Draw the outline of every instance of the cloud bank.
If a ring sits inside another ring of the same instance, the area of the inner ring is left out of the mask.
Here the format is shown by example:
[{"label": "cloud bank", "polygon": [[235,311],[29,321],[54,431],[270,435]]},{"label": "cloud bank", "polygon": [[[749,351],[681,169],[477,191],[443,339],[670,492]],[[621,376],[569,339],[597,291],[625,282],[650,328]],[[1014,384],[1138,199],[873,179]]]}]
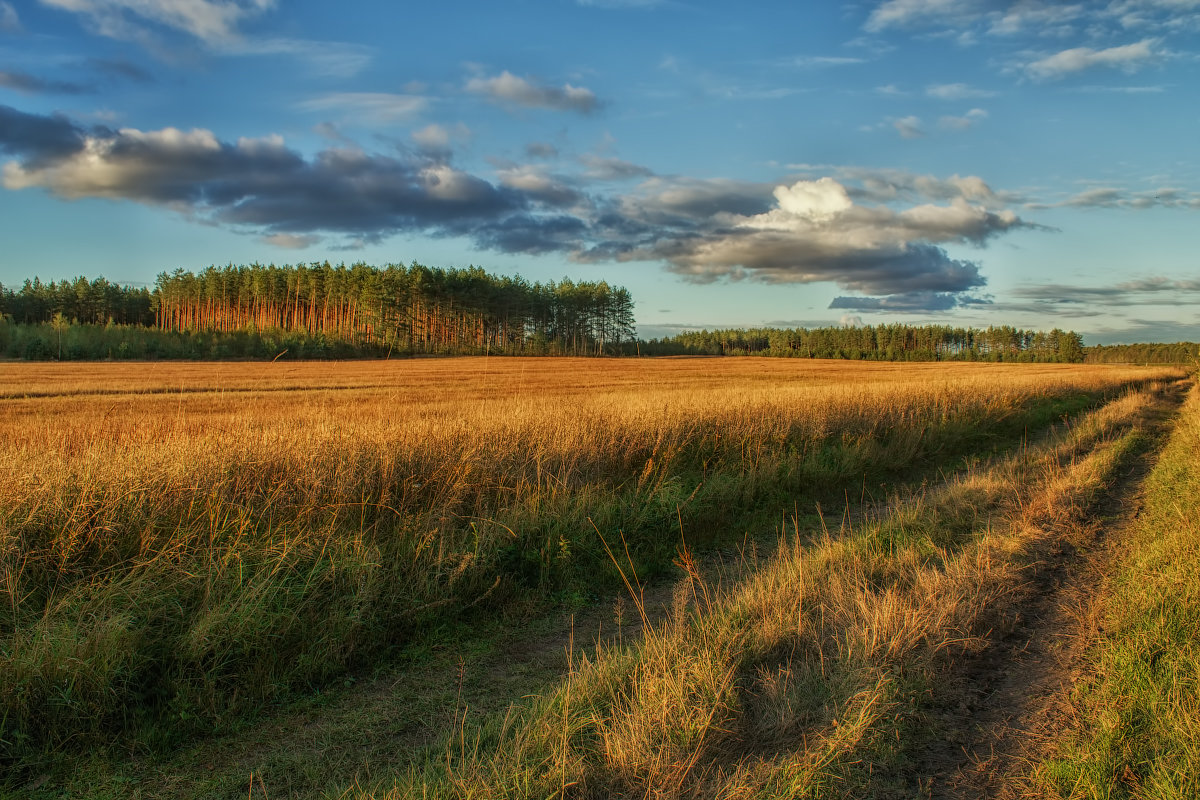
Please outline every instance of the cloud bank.
[{"label": "cloud bank", "polygon": [[894,171],[843,170],[842,174],[777,184],[655,175],[644,167],[610,157],[584,156],[571,173],[555,172],[546,163],[500,164],[490,179],[454,167],[452,143],[470,132],[429,126],[412,134],[419,147],[394,155],[371,154],[353,146],[332,146],[310,157],[291,150],[279,136],[222,141],[209,130],[86,128],[65,117],[30,114],[0,105],[0,150],[13,158],[3,168],[3,185],[11,191],[38,188],[64,198],[104,197],[167,208],[199,221],[227,226],[280,247],[304,248],[330,235],[342,237],[347,247],[404,232],[467,238],[482,249],[512,253],[558,253],[577,261],[657,262],[686,279],[699,282],[746,279],[776,283],[828,282],[864,296],[838,298],[834,308],[868,310],[941,310],[974,301],[969,294],[986,283],[977,263],[950,257],[943,247],[950,244],[980,246],[1005,232],[1031,226],[1005,207],[1006,200],[976,176],[937,178]]}]

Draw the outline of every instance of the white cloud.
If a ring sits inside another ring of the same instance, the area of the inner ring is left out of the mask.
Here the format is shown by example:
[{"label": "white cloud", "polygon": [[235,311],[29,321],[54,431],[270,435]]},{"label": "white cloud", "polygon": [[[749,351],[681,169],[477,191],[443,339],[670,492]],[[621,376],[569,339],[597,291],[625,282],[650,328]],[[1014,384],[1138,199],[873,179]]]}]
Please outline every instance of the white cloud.
[{"label": "white cloud", "polygon": [[1164,55],[1158,48],[1159,39],[1145,39],[1135,43],[1098,50],[1086,47],[1068,49],[1027,64],[1024,69],[1029,76],[1037,80],[1054,80],[1076,73],[1099,67],[1118,68],[1128,72],[1133,72],[1145,65],[1161,59]]},{"label": "white cloud", "polygon": [[947,130],[960,131],[964,131],[969,129],[979,122],[988,117],[987,111],[977,108],[970,110],[961,116],[944,116],[939,119],[939,127]]},{"label": "white cloud", "polygon": [[348,78],[359,74],[370,63],[374,52],[367,46],[343,42],[280,38],[264,38],[260,39],[233,39],[215,44],[221,54],[240,56],[260,56],[285,55],[297,58],[309,72],[325,77]]},{"label": "white cloud", "polygon": [[876,8],[870,15],[864,26],[868,32],[877,32],[893,27],[907,27],[920,24],[935,23],[945,25],[951,22],[971,20],[979,15],[981,3],[976,0],[888,0]]},{"label": "white cloud", "polygon": [[924,130],[920,127],[921,123],[918,117],[910,115],[910,116],[892,120],[892,126],[895,128],[902,138],[909,139],[922,138],[925,134]]},{"label": "white cloud", "polygon": [[[705,206],[692,201],[676,204],[677,209],[687,209],[682,235],[670,238],[658,236],[641,246],[602,253],[620,260],[664,260],[672,270],[697,281],[749,277],[770,282],[833,282],[846,289],[907,297],[904,302],[949,308],[957,302],[953,293],[968,291],[985,283],[975,264],[950,258],[938,245],[949,242],[983,244],[988,238],[1017,227],[1029,227],[1010,210],[993,211],[958,196],[947,205],[922,204],[898,210],[885,205],[860,205],[853,201],[851,187],[826,175],[816,180],[802,180],[772,188],[773,203],[761,212],[746,214],[723,210],[744,199],[722,192],[715,183],[677,189],[693,196],[698,188],[720,196]],[[621,210],[630,219],[660,221],[662,217],[637,204]],[[956,179],[964,186],[983,183],[976,178]],[[743,195],[756,205],[761,199]]]},{"label": "white cloud", "polygon": [[480,94],[503,103],[520,106],[589,113],[597,108],[598,102],[594,93],[587,88],[574,86],[569,83],[559,87],[537,85],[527,79],[516,76],[506,70],[499,75],[492,77],[475,77],[468,80],[465,89],[470,92]]},{"label": "white cloud", "polygon": [[797,56],[783,59],[778,62],[781,66],[788,66],[802,68],[819,68],[852,65],[866,63],[866,59],[855,57],[825,56]]},{"label": "white cloud", "polygon": [[953,83],[949,84],[934,84],[926,87],[926,95],[940,100],[956,100],[980,98],[985,98],[995,96],[996,92],[972,87],[964,83]]},{"label": "white cloud", "polygon": [[15,32],[21,29],[19,18],[13,6],[7,2],[0,1],[0,31],[9,32]]},{"label": "white cloud", "polygon": [[1147,94],[1161,94],[1167,90],[1164,86],[1151,85],[1143,86],[1106,86],[1092,85],[1086,86],[1078,87],[1077,91],[1088,93]]},{"label": "white cloud", "polygon": [[830,177],[823,177],[815,181],[798,181],[790,187],[784,186],[776,187],[773,194],[778,204],[779,209],[787,214],[803,218],[815,222],[827,222],[848,209],[853,205],[844,186]]},{"label": "white cloud", "polygon": [[1087,10],[1084,5],[1058,2],[1043,2],[1043,0],[1019,0],[1006,10],[992,14],[988,33],[1001,36],[1016,35],[1030,30],[1042,36],[1064,36],[1074,32],[1070,24],[1085,16]]},{"label": "white cloud", "polygon": [[236,38],[238,24],[248,18],[260,15],[273,8],[276,0],[40,0],[43,4],[85,16],[99,34],[113,38],[143,40],[148,34],[144,28],[129,18],[133,18],[189,34],[207,43],[219,43]]},{"label": "white cloud", "polygon": [[352,92],[329,94],[298,103],[298,109],[311,112],[326,112],[331,111],[352,114],[359,118],[379,124],[384,124],[409,119],[423,112],[428,106],[427,98],[402,94]]}]

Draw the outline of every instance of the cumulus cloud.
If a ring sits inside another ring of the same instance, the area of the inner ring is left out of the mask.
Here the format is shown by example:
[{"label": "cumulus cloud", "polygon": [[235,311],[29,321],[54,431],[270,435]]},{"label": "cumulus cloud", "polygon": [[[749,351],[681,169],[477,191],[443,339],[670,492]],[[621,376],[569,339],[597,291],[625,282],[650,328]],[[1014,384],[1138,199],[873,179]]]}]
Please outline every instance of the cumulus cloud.
[{"label": "cumulus cloud", "polygon": [[944,178],[894,169],[875,169],[856,167],[831,167],[825,168],[847,182],[847,191],[853,199],[883,204],[899,201],[929,200],[943,202],[960,199],[992,209],[1000,209],[1007,205],[1022,201],[1020,197],[1012,193],[996,191],[980,177],[954,175]]},{"label": "cumulus cloud", "polygon": [[0,1],[0,31],[5,32],[14,32],[19,31],[21,27],[18,15],[16,11],[10,3],[6,2]]},{"label": "cumulus cloud", "polygon": [[95,91],[95,87],[75,83],[45,79],[21,72],[0,71],[0,87],[14,90],[29,94],[38,94],[45,93],[74,95],[90,93]]},{"label": "cumulus cloud", "polygon": [[274,7],[276,0],[40,0],[46,5],[82,15],[96,33],[113,38],[132,40],[144,40],[147,34],[144,24],[148,23],[182,32],[208,43],[224,42],[236,38],[238,25],[245,20],[262,14]]},{"label": "cumulus cloud", "polygon": [[696,221],[724,214],[753,215],[766,212],[772,206],[773,184],[717,179],[706,179],[679,177],[654,177],[642,182],[632,193],[621,198],[619,207],[621,215],[629,219],[641,219],[653,224],[687,229],[695,225]]},{"label": "cumulus cloud", "polygon": [[1128,72],[1133,72],[1164,57],[1157,39],[1145,39],[1135,43],[1098,50],[1087,47],[1079,47],[1061,51],[1052,55],[1030,62],[1024,66],[1024,73],[1036,80],[1054,80],[1095,68],[1116,68]]},{"label": "cumulus cloud", "polygon": [[72,121],[61,115],[46,116],[25,113],[8,106],[0,105],[0,151],[20,158],[27,164],[38,165],[50,160],[70,156],[82,150],[86,142],[84,131]]},{"label": "cumulus cloud", "polygon": [[449,235],[467,234],[479,220],[490,220],[522,209],[529,199],[447,165],[367,154],[355,148],[331,148],[308,160],[288,148],[279,137],[222,142],[208,130],[184,131],[172,128],[155,131],[95,129],[86,133],[64,119],[14,114],[0,106],[0,147],[22,159],[4,165],[3,185],[11,190],[39,187],[63,198],[108,197],[175,209],[191,217],[271,235],[336,232],[372,241],[406,229]]},{"label": "cumulus cloud", "polygon": [[[855,204],[847,187],[830,177],[773,187],[769,208],[751,215],[712,210],[707,221],[685,213],[682,221],[673,223],[674,235],[664,237],[661,225],[671,222],[664,214],[656,220],[661,224],[650,231],[631,231],[621,247],[600,248],[595,256],[623,260],[662,260],[675,272],[698,282],[724,278],[803,283],[825,281],[869,295],[906,296],[909,300],[891,299],[888,303],[923,303],[925,308],[946,307],[941,295],[957,295],[984,285],[985,281],[976,263],[951,258],[940,245],[950,243],[984,244],[989,238],[1027,224],[1010,211],[992,211],[959,198],[946,205],[923,204],[901,209]],[[731,205],[728,197],[710,193],[708,209]],[[737,199],[764,202],[757,193],[744,193]]]},{"label": "cumulus cloud", "polygon": [[543,108],[587,114],[595,110],[598,105],[596,95],[589,89],[566,84],[561,87],[539,85],[525,78],[519,77],[506,70],[495,77],[472,77],[465,86],[467,91],[485,96],[497,102],[508,105],[533,108]]},{"label": "cumulus cloud", "polygon": [[497,176],[502,186],[518,190],[550,206],[569,207],[581,204],[585,201],[583,193],[573,185],[571,180],[559,175],[555,175],[540,166],[528,165],[510,165],[497,170]]},{"label": "cumulus cloud", "polygon": [[[559,253],[578,261],[654,261],[691,280],[749,279],[770,282],[829,282],[864,297],[838,300],[847,309],[945,308],[966,302],[986,282],[977,263],[949,256],[945,245],[982,245],[1009,230],[1032,226],[1005,207],[1005,198],[975,176],[942,178],[876,171],[767,183],[652,175],[630,163],[599,157],[564,175],[543,164],[497,164],[495,178],[485,179],[417,150],[393,156],[368,153],[355,146],[332,146],[309,158],[293,150],[278,136],[223,141],[209,130],[86,128],[64,117],[29,114],[0,105],[0,150],[14,158],[3,167],[3,186],[12,191],[39,188],[61,198],[105,197],[171,209],[195,220],[254,235],[275,246],[301,248],[327,236],[341,237],[339,247],[357,247],[400,233],[464,237],[480,248],[512,253]],[[454,132],[431,126],[414,134],[428,146],[453,145]],[[637,185],[621,194],[606,188],[613,177],[638,179]]]}]

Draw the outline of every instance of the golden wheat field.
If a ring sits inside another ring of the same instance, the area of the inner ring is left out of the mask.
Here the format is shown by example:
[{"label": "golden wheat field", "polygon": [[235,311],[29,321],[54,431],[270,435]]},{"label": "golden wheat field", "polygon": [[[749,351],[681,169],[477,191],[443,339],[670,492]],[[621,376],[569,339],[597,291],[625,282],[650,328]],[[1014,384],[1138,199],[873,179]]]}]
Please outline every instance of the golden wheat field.
[{"label": "golden wheat field", "polygon": [[[625,577],[609,543],[622,542],[624,563],[648,576],[671,571],[682,536],[699,548],[775,534],[765,520],[881,484],[902,485],[962,461],[1019,447],[1120,395],[1150,391],[1180,376],[1170,369],[1100,366],[977,364],[900,364],[743,358],[617,359],[464,358],[362,362],[280,363],[2,364],[0,373],[0,760],[27,777],[66,754],[113,741],[165,748],[251,720],[264,703],[287,703],[341,675],[382,662],[446,621],[621,584]],[[577,780],[636,794],[644,783],[635,760]],[[669,772],[697,754],[674,749],[654,770]],[[719,698],[732,689],[733,671],[705,691]],[[469,770],[486,770],[476,753]]]}]

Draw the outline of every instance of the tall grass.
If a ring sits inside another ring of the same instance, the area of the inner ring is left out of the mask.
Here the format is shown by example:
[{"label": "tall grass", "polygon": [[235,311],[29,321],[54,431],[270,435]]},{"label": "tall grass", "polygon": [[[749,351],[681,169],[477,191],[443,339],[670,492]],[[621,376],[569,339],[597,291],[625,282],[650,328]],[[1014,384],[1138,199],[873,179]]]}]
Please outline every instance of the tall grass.
[{"label": "tall grass", "polygon": [[1069,725],[1054,755],[1038,766],[1033,783],[1039,793],[1050,797],[1176,800],[1200,796],[1200,576],[1200,393],[1193,389],[1174,432],[1147,483],[1144,507],[1125,543],[1099,609],[1101,634],[1088,653],[1088,677],[1075,688]]},{"label": "tall grass", "polygon": [[207,372],[192,366],[2,367],[8,394],[0,435],[0,761],[34,763],[55,748],[84,746],[136,728],[147,742],[218,725],[298,688],[313,686],[455,614],[592,581],[608,561],[594,530],[623,531],[633,559],[645,569],[668,562],[679,523],[711,540],[734,535],[767,498],[801,496],[978,446],[1076,408],[1122,386],[1164,375],[1161,371],[1072,368],[912,368],[712,362],[530,362],[478,358],[456,362],[352,365],[222,365]]},{"label": "tall grass", "polygon": [[990,629],[1003,623],[1007,598],[1022,587],[1021,575],[1042,543],[1079,518],[1137,442],[1151,393],[1139,391],[1090,414],[1057,436],[904,503],[879,521],[812,538],[797,530],[743,581],[710,590],[691,569],[675,615],[659,625],[648,625],[644,642],[635,646],[609,646],[580,659],[561,687],[528,706],[485,721],[473,731],[457,730],[447,739],[444,759],[433,760],[391,786],[354,794],[360,797],[724,797],[737,798],[913,796],[918,789],[913,760],[923,741],[939,734],[924,714],[946,665],[986,646]]}]

